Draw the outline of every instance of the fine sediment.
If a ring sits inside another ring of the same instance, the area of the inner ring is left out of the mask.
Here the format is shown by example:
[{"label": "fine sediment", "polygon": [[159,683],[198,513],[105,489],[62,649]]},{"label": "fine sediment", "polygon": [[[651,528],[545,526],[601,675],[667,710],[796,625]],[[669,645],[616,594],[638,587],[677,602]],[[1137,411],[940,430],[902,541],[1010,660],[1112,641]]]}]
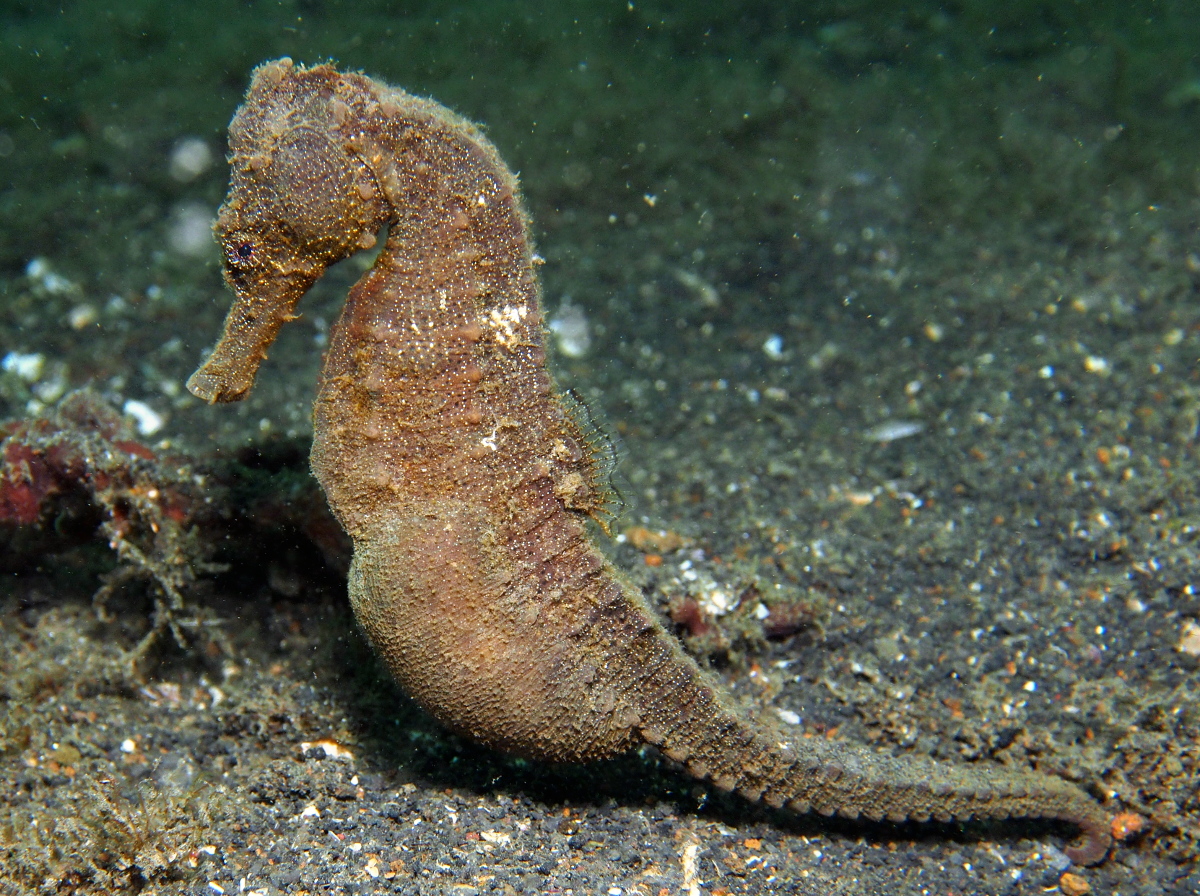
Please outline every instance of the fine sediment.
[{"label": "fine sediment", "polygon": [[1084,839],[1066,852],[1078,864],[1102,861],[1111,843],[1108,814],[1082,790],[1060,778],[1028,771],[897,758],[820,740],[791,738],[778,728],[744,718],[654,618],[642,598],[598,552],[588,534],[587,517],[603,522],[609,498],[603,467],[546,369],[542,313],[528,224],[514,177],[476,127],[441,106],[356,74],[280,61],[261,65],[230,128],[233,180],[216,228],[234,301],[215,351],[188,383],[193,393],[211,402],[234,401],[248,393],[268,347],[298,301],[329,265],[373,244],[385,227],[388,239],[373,268],[354,286],[331,336],[314,411],[313,467],[333,510],[355,542],[349,589],[356,616],[402,686],[442,723],[486,745],[539,759],[581,762],[611,756],[643,743],[653,744],[697,777],[767,804],[854,818],[902,820],[1041,817],[1077,825]]}]

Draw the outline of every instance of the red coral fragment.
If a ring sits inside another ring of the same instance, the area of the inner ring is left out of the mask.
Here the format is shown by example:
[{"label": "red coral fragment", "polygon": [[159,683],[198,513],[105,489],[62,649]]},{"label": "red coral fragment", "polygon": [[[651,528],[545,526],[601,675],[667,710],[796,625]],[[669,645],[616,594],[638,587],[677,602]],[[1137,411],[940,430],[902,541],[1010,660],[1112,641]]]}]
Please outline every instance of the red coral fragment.
[{"label": "red coral fragment", "polygon": [[706,634],[711,630],[712,626],[707,615],[696,600],[689,595],[671,600],[668,610],[672,622],[686,629],[689,635],[694,637]]},{"label": "red coral fragment", "polygon": [[138,442],[130,440],[116,440],[112,442],[113,447],[118,449],[126,453],[147,460],[157,460],[156,455],[154,451]]},{"label": "red coral fragment", "polygon": [[3,456],[3,470],[0,476],[0,520],[22,525],[35,524],[40,518],[43,501],[58,490],[59,484],[44,457],[29,446],[18,442],[11,442],[5,446]]},{"label": "red coral fragment", "polygon": [[0,520],[20,525],[31,525],[39,520],[42,501],[45,495],[38,493],[29,483],[4,481],[0,486]]}]

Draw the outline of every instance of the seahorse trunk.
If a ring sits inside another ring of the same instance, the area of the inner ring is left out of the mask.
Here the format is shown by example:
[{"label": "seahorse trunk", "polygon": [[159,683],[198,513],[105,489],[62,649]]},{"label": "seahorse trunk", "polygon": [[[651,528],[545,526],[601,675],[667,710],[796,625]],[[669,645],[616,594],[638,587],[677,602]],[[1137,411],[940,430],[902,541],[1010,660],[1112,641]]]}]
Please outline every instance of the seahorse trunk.
[{"label": "seahorse trunk", "polygon": [[216,228],[235,301],[214,354],[188,384],[194,393],[215,402],[244,396],[273,337],[301,294],[329,264],[372,244],[385,225],[388,239],[373,269],[355,285],[331,337],[314,412],[313,469],[356,547],[348,590],[357,617],[399,682],[439,721],[485,744],[535,758],[582,761],[614,755],[643,742],[655,744],[695,776],[777,806],[879,820],[1044,817],[1077,824],[1087,841],[1069,852],[1077,862],[1099,861],[1108,849],[1107,815],[1080,790],[1062,780],[1037,774],[901,759],[789,734],[744,718],[656,620],[641,596],[597,553],[585,518],[600,518],[607,502],[601,468],[546,369],[542,315],[531,242],[515,179],[477,128],[437,104],[326,65],[305,69],[286,60],[261,66],[231,127],[233,179]]}]

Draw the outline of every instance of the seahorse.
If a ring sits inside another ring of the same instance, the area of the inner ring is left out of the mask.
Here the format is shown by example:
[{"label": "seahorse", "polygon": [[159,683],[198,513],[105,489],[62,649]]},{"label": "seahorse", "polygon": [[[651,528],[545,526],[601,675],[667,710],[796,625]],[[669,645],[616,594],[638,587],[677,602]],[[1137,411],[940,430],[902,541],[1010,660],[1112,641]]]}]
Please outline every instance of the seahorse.
[{"label": "seahorse", "polygon": [[1103,861],[1111,844],[1108,812],[1077,786],[1059,777],[1025,770],[898,757],[825,739],[795,737],[773,724],[749,719],[658,621],[645,601],[594,544],[588,518],[602,519],[607,499],[603,473],[547,368],[543,316],[529,222],[514,176],[478,127],[435,102],[327,64],[306,68],[285,58],[260,65],[230,127],[231,187],[214,226],[234,300],[218,343],[187,386],[210,403],[244,398],[281,325],[294,319],[297,301],[330,265],[387,238],[373,266],[352,288],[330,337],[315,401],[311,466],[355,548],[347,588],[356,618],[400,685],[443,725],[489,747],[540,760],[590,762],[650,743],[696,778],[774,807],[891,822],[1042,817],[1075,825],[1082,838],[1065,851],[1076,864]]}]

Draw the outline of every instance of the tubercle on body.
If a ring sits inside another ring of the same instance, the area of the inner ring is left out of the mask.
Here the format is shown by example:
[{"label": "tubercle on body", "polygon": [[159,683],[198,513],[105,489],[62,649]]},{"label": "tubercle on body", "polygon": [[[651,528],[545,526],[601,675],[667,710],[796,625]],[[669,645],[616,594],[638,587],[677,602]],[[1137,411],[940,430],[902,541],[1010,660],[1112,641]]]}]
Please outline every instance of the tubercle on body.
[{"label": "tubercle on body", "polygon": [[230,128],[232,185],[216,226],[234,299],[221,340],[188,387],[209,402],[238,400],[247,393],[272,340],[303,294],[330,264],[371,245],[385,227],[388,240],[371,270],[353,287],[331,336],[314,410],[313,469],[356,548],[348,587],[356,616],[402,686],[442,723],[484,744],[535,758],[580,761],[612,756],[641,743],[653,744],[695,776],[770,805],[854,817],[896,820],[1044,817],[1078,825],[1085,839],[1067,852],[1076,863],[1100,862],[1111,844],[1108,813],[1071,783],[1034,772],[895,759],[864,749],[800,739],[745,719],[655,619],[641,597],[592,545],[585,517],[604,522],[608,501],[603,464],[572,406],[561,397],[546,368],[541,305],[528,226],[515,179],[477,128],[437,104],[332,66],[298,67],[286,59],[261,65]]}]

